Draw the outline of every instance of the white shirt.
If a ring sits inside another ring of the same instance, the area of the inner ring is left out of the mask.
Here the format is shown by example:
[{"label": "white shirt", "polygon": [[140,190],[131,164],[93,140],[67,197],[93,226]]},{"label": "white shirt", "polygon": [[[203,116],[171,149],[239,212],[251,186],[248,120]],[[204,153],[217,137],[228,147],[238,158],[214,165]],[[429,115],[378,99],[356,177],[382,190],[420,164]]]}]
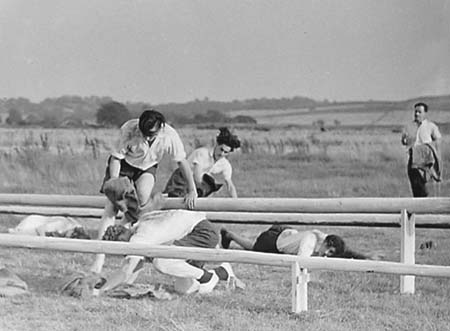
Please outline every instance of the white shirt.
[{"label": "white shirt", "polygon": [[128,164],[142,170],[145,170],[159,163],[166,153],[171,156],[173,161],[178,162],[186,158],[186,155],[183,144],[177,132],[170,125],[166,124],[162,127],[153,141],[149,143],[139,129],[138,125],[139,119],[132,119],[123,124],[120,130],[120,139],[117,148],[111,155],[121,160],[125,159]]},{"label": "white shirt", "polygon": [[321,245],[326,238],[326,234],[318,230],[304,231],[300,232],[294,229],[286,229],[281,233],[277,239],[276,244],[278,251],[282,253],[287,254],[298,255],[302,257],[310,257],[313,253],[318,251]]},{"label": "white shirt", "polygon": [[182,238],[191,232],[198,223],[206,219],[206,213],[197,211],[183,210],[159,210],[146,213],[140,216],[139,221],[135,227],[135,232],[130,239],[130,242],[151,244],[155,245],[170,244],[174,241]]},{"label": "white shirt", "polygon": [[227,159],[223,157],[216,161],[214,159],[213,154],[213,150],[206,147],[202,147],[195,150],[191,153],[187,159],[192,169],[193,169],[194,165],[197,165],[202,175],[206,173],[210,175],[214,178],[217,183],[223,183],[227,181],[231,180],[232,174],[232,167],[230,163]]},{"label": "white shirt", "polygon": [[425,118],[417,129],[416,138],[414,145],[415,146],[433,142],[434,141],[441,138],[441,134],[436,124],[426,119]]}]

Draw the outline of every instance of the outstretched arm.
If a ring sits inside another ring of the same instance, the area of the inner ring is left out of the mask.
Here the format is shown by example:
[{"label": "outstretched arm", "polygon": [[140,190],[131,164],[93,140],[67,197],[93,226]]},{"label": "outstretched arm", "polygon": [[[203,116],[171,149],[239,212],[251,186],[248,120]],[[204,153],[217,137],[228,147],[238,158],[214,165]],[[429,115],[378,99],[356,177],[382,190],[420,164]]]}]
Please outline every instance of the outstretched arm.
[{"label": "outstretched arm", "polygon": [[355,252],[349,249],[346,249],[341,257],[343,258],[354,259],[370,259],[370,257],[365,255],[361,253]]},{"label": "outstretched arm", "polygon": [[197,193],[195,184],[192,172],[188,163],[186,159],[184,159],[180,161],[179,160],[178,165],[183,175],[187,182],[188,188],[188,192],[186,196],[185,197],[185,202],[186,206],[190,209],[194,209],[197,197]]},{"label": "outstretched arm", "polygon": [[123,266],[120,270],[113,273],[106,278],[106,281],[99,290],[99,294],[106,291],[113,289],[120,285],[124,283],[131,284],[137,277],[139,273],[143,268],[143,257],[135,256],[127,256]]},{"label": "outstretched arm", "polygon": [[237,198],[237,192],[235,187],[231,179],[231,178],[225,181],[227,188],[228,193],[230,197],[235,198]]}]

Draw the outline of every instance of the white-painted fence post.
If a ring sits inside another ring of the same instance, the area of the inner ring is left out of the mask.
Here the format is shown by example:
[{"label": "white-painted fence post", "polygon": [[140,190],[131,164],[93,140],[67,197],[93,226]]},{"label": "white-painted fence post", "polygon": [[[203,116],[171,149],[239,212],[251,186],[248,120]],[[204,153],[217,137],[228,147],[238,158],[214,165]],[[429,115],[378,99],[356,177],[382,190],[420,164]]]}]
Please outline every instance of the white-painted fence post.
[{"label": "white-painted fence post", "polygon": [[300,268],[298,262],[292,263],[292,313],[299,313],[303,311],[307,311],[307,304],[308,306],[307,297],[308,293],[307,292],[307,284],[309,280],[309,275],[306,268]]},{"label": "white-painted fence post", "polygon": [[[402,210],[401,215],[401,262],[407,264],[415,264],[415,219],[414,214],[408,215],[407,210]],[[400,293],[405,294],[414,294],[415,290],[415,276],[405,275],[400,276]]]}]

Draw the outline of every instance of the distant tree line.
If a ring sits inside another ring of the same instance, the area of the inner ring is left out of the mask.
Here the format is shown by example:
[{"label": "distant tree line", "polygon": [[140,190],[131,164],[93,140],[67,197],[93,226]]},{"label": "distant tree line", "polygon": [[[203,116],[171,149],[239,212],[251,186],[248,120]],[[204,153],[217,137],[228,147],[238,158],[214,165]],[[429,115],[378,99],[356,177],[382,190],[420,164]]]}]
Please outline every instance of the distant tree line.
[{"label": "distant tree line", "polygon": [[[168,121],[179,125],[188,124],[219,123],[240,123],[253,124],[257,122],[251,116],[228,116],[230,110],[262,110],[272,109],[276,111],[288,109],[308,109],[312,111],[319,107],[338,103],[325,100],[319,102],[309,98],[297,96],[290,98],[262,98],[242,100],[234,100],[229,102],[213,101],[206,98],[183,103],[152,104],[144,102],[119,102],[109,97],[99,97],[95,96],[85,97],[65,95],[58,98],[48,98],[38,103],[34,103],[25,98],[0,98],[0,125],[7,126],[76,127],[98,127],[119,126],[128,119],[138,117],[143,109],[151,107],[159,110],[167,117]],[[370,101],[364,102],[366,109],[373,108],[386,110],[390,108],[407,108],[410,103],[419,99],[426,102],[433,108],[450,109],[450,96],[423,97],[399,102],[381,101]],[[352,101],[339,103],[342,104],[352,104]]]},{"label": "distant tree line", "polygon": [[137,117],[143,109],[149,107],[157,109],[166,115],[169,121],[179,124],[206,123],[210,122],[233,123],[256,123],[254,119],[248,116],[241,116],[229,117],[226,113],[231,110],[268,109],[283,109],[312,107],[318,103],[312,99],[300,97],[273,99],[265,98],[242,100],[234,100],[230,102],[211,101],[207,98],[184,103],[153,104],[142,102],[118,102],[109,97],[100,97],[92,96],[88,97],[72,96],[65,96],[57,98],[48,98],[38,103],[32,102],[26,98],[6,98],[0,99],[0,125],[23,126],[64,127],[99,127],[116,126],[130,118]]}]

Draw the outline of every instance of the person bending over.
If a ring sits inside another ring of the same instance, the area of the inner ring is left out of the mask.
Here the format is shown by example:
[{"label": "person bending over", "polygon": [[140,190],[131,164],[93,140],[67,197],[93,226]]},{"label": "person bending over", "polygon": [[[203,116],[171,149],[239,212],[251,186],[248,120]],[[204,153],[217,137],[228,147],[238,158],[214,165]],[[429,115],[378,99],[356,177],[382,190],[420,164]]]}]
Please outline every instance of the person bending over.
[{"label": "person bending over", "polygon": [[279,225],[273,225],[267,230],[260,233],[256,239],[250,239],[225,229],[221,228],[221,241],[222,247],[226,249],[230,247],[231,242],[234,242],[247,250],[269,253],[289,254],[296,255],[303,257],[317,256],[362,259],[371,259],[371,257],[353,251],[347,248],[346,244],[342,238],[334,234],[328,235],[318,230],[298,231],[290,227]]},{"label": "person bending over", "polygon": [[[130,120],[123,124],[120,130],[120,139],[117,148],[109,157],[105,175],[100,192],[105,194],[105,186],[111,179],[122,178],[129,180],[131,187],[127,189],[125,196],[127,201],[125,205],[120,205],[112,202],[110,196],[106,203],[100,227],[98,233],[98,239],[101,239],[107,227],[116,223],[116,216],[119,210],[125,211],[125,216],[118,224],[132,223],[137,221],[141,209],[147,208],[154,185],[157,167],[165,154],[169,155],[173,161],[177,162],[180,170],[186,180],[185,203],[189,209],[194,208],[197,193],[191,170],[187,161],[183,144],[177,132],[171,126],[167,124],[163,115],[158,111],[151,109],[143,111],[139,118]],[[90,270],[95,273],[100,273],[104,262],[105,254],[98,254]]]},{"label": "person bending over", "polygon": [[[232,167],[227,157],[231,152],[240,147],[240,141],[238,137],[230,132],[228,128],[223,127],[219,129],[219,133],[216,138],[216,143],[214,147],[201,147],[194,150],[187,159],[192,170],[199,197],[206,197],[219,190],[225,184],[229,196],[233,198],[237,198],[237,194],[235,186],[232,180]],[[187,181],[181,171],[178,168],[170,177],[163,192],[168,194],[169,197],[175,197],[184,196],[188,189]]]},{"label": "person bending over", "polygon": [[[217,248],[219,241],[219,235],[217,230],[206,218],[206,213],[184,210],[165,210],[148,212],[142,215],[135,227],[129,229],[121,225],[110,226],[105,233],[103,240],[111,240],[128,241],[132,243],[142,243],[156,245],[164,244],[187,247]],[[243,283],[237,279],[229,263],[223,263],[218,267],[212,270],[206,270],[203,263],[198,261],[161,258],[154,258],[152,262],[155,268],[162,273],[175,277],[175,290],[180,293],[187,294],[195,292],[202,293],[211,292],[220,280],[231,281],[238,287],[244,287]],[[124,283],[129,284],[133,283],[143,267],[144,257],[140,256],[126,256],[122,269],[106,277],[104,284],[96,287],[99,293],[111,290]]]}]

